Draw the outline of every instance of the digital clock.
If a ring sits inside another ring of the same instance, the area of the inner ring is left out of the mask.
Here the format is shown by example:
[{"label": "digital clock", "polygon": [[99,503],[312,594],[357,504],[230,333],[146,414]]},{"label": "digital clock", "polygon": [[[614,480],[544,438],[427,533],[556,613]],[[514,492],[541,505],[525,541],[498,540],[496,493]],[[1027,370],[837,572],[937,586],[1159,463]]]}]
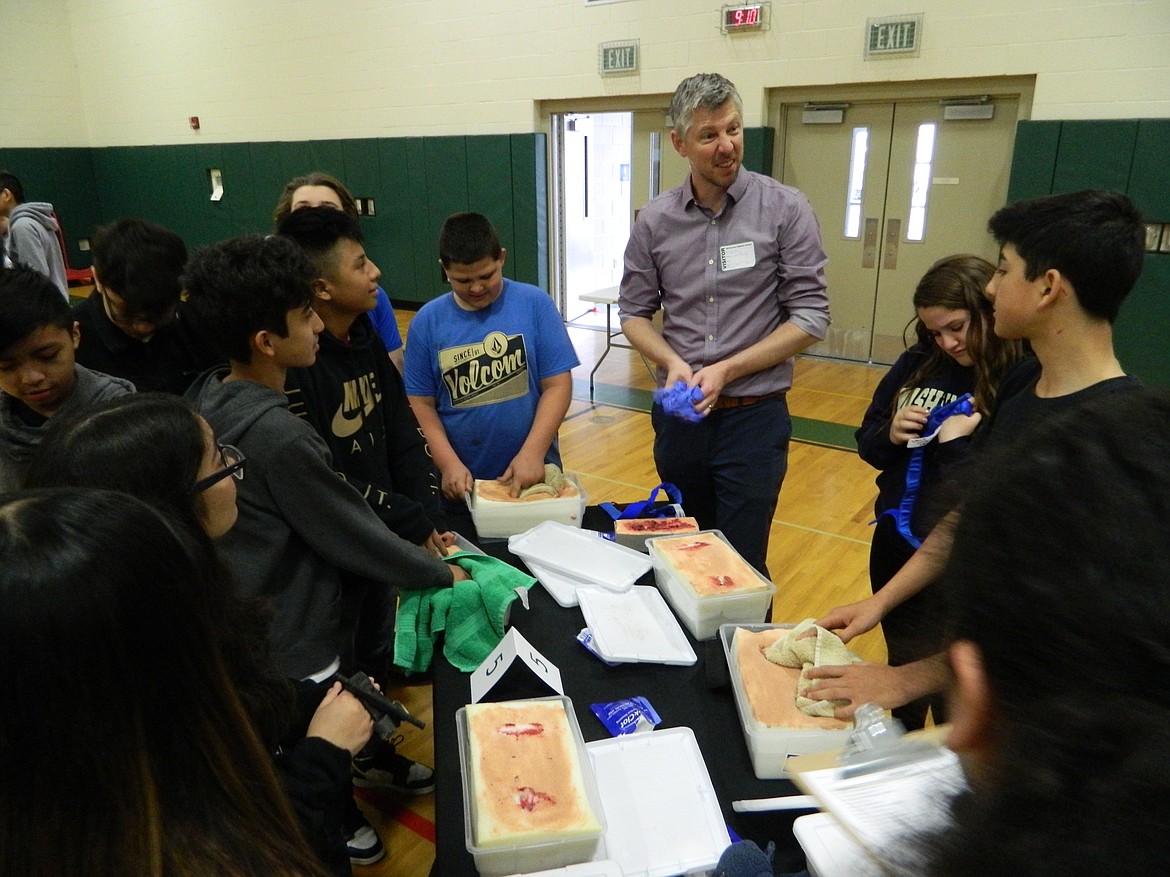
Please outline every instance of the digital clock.
[{"label": "digital clock", "polygon": [[722,31],[727,33],[762,29],[764,25],[764,3],[755,3],[724,6],[722,12]]}]

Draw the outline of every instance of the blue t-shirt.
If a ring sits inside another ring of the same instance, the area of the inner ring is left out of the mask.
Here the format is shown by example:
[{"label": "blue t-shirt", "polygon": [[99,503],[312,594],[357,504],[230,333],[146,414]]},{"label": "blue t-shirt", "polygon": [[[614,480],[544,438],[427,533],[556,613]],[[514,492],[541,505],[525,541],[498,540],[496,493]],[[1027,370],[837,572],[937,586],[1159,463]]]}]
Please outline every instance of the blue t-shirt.
[{"label": "blue t-shirt", "polygon": [[392,304],[384,290],[379,285],[377,303],[375,309],[369,315],[376,331],[383,341],[388,353],[403,348],[403,343]]},{"label": "blue t-shirt", "polygon": [[[542,380],[567,372],[579,363],[561,318],[548,294],[534,286],[506,279],[500,297],[484,310],[466,311],[458,305],[452,292],[423,305],[410,325],[405,361],[405,381],[408,395],[433,397],[447,436],[459,458],[476,479],[498,479],[521,448],[533,424]],[[561,464],[555,440],[545,461]]]}]

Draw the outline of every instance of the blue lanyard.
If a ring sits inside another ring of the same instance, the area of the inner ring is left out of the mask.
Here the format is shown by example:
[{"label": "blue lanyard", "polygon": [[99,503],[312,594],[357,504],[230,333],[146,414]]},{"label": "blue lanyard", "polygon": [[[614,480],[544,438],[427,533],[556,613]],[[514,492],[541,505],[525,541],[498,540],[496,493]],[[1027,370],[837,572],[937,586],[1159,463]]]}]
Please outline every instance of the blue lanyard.
[{"label": "blue lanyard", "polygon": [[905,488],[899,505],[883,512],[879,517],[888,515],[894,518],[898,532],[914,549],[920,548],[922,541],[912,532],[911,521],[920,485],[926,447],[935,437],[942,423],[949,417],[960,414],[969,416],[974,410],[973,395],[968,393],[946,405],[937,406],[930,412],[919,443],[912,450],[905,477]]}]

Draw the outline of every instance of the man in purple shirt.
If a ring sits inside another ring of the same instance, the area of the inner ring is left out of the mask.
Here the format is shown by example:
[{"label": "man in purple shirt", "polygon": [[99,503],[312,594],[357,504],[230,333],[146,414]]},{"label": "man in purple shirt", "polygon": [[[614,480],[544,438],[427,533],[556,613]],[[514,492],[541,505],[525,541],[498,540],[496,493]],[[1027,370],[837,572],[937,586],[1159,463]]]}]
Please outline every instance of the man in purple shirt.
[{"label": "man in purple shirt", "polygon": [[[792,383],[793,356],[824,337],[830,321],[823,269],[827,260],[821,244],[818,223],[805,195],[766,176],[743,170],[742,102],[732,82],[717,74],[699,74],[681,82],[671,100],[672,145],[691,165],[684,184],[657,197],[641,210],[626,249],[619,301],[623,332],[640,353],[658,364],[659,379],[669,388],[678,380],[701,390],[702,398],[693,406],[702,419],[696,423],[668,416],[657,403],[652,412],[655,462],[660,476],[681,488],[684,507],[705,528],[719,528],[745,559],[765,575],[770,524],[786,468],[791,425],[785,396]],[[661,335],[650,320],[659,307],[664,313]]]}]

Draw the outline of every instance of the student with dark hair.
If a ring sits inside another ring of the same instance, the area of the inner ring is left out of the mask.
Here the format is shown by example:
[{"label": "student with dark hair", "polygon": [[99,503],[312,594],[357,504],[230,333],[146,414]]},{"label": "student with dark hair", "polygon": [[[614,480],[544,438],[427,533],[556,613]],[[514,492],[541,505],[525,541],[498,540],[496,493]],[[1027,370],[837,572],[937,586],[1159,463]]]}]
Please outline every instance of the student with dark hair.
[{"label": "student with dark hair", "polygon": [[[1000,209],[988,224],[1001,246],[999,264],[986,289],[995,311],[995,333],[1002,338],[1027,340],[1036,356],[1022,360],[1005,374],[988,420],[971,442],[978,449],[1025,446],[1032,429],[1097,397],[1131,392],[1141,384],[1125,374],[1113,351],[1113,321],[1141,271],[1146,227],[1139,212],[1124,194],[1087,190],[1021,201]],[[864,701],[890,708],[943,687],[947,678],[945,665],[937,656],[894,668],[868,664],[810,670],[809,675],[825,681],[809,690],[809,696],[850,701],[838,713],[845,717]],[[832,610],[817,623],[838,631],[844,641],[874,628],[888,611],[936,580],[949,554],[949,528],[937,528],[891,580],[871,598]],[[951,417],[940,428],[941,455],[956,456],[983,417],[978,412],[968,417]]]},{"label": "student with dark hair", "polygon": [[[961,516],[942,525],[953,539],[937,585],[942,609],[937,622],[946,635],[953,680],[949,694],[951,725],[945,744],[961,756],[968,788],[945,804],[950,816],[929,833],[907,824],[907,833],[877,850],[885,873],[917,877],[1097,877],[1103,873],[1161,877],[1170,858],[1170,759],[1170,538],[1170,389],[1141,389],[1121,395],[1104,394],[1039,424],[1024,443],[1000,445],[974,461]],[[741,841],[724,852],[723,863],[758,862],[760,870],[716,871],[720,874],[772,874],[758,848]]]},{"label": "student with dark hair", "polygon": [[953,805],[954,826],[937,838],[931,875],[1162,875],[1170,858],[1170,814],[1164,804],[1170,791],[1170,538],[1170,392],[1160,389],[1099,398],[1029,434],[1033,440],[1001,449],[972,483],[940,583],[945,599],[955,685],[949,745],[969,757],[971,789]]},{"label": "student with dark hair", "polygon": [[19,179],[8,171],[0,171],[0,219],[6,220],[7,235],[0,235],[0,267],[7,267],[7,262],[32,268],[50,280],[64,299],[68,301],[68,286],[63,255],[58,237],[59,226],[51,203],[26,201],[25,192]]},{"label": "student with dark hair", "polygon": [[143,500],[164,513],[201,543],[200,533],[214,540],[230,530],[237,518],[235,483],[243,478],[245,462],[235,449],[218,445],[208,423],[182,398],[162,393],[142,393],[105,400],[53,419],[28,469],[25,481],[29,487],[82,486],[121,490]]},{"label": "student with dark hair", "polygon": [[[290,213],[303,208],[325,206],[344,211],[356,220],[360,215],[356,201],[345,186],[335,177],[325,172],[313,172],[294,178],[287,183],[282,192],[273,214],[273,224],[278,227]],[[382,339],[390,359],[401,374],[403,367],[403,342],[393,307],[385,291],[379,285],[377,304],[369,314],[375,330]]]},{"label": "student with dark hair", "polygon": [[29,708],[5,710],[0,721],[0,829],[4,874],[111,874],[150,877],[172,874],[324,877],[293,825],[295,819],[230,675],[208,607],[209,575],[177,530],[147,504],[120,492],[71,488],[10,494],[0,498],[0,656],[6,669],[0,687],[5,703]]},{"label": "student with dark hair", "polygon": [[388,527],[406,540],[425,546],[437,556],[445,554],[439,532],[442,522],[437,503],[438,487],[427,448],[405,394],[401,375],[387,365],[381,340],[373,330],[367,315],[375,299],[380,271],[364,252],[362,233],[357,221],[342,211],[317,206],[290,213],[277,230],[307,253],[315,272],[313,306],[324,325],[315,362],[307,368],[290,369],[285,380],[291,410],[311,423],[328,445],[337,471],[360,491]]},{"label": "student with dark hair", "polygon": [[506,253],[488,217],[475,213],[457,213],[445,220],[439,239],[439,259],[453,292],[426,303],[412,320],[406,366],[406,390],[442,477],[442,494],[451,507],[467,514],[462,497],[473,488],[473,479],[497,479],[510,485],[512,495],[544,479],[545,463],[562,464],[556,435],[571,400],[571,369],[579,363],[560,316],[548,294],[537,287],[503,277]]},{"label": "student with dark hair", "polygon": [[375,842],[377,838],[353,803],[349,760],[369,739],[372,724],[362,705],[335,682],[332,686],[298,682],[295,688],[271,666],[267,634],[268,614],[258,601],[237,595],[210,542],[229,531],[238,517],[235,484],[246,476],[246,460],[237,449],[217,443],[209,425],[184,399],[165,393],[142,393],[113,399],[53,420],[26,476],[28,487],[86,487],[116,489],[140,498],[165,515],[191,539],[206,567],[224,570],[205,592],[228,670],[265,747],[275,755],[279,776],[313,850],[335,875],[350,875],[350,855],[368,861],[369,850],[350,839],[363,828]]},{"label": "student with dark hair", "polygon": [[[976,255],[954,255],[939,260],[920,279],[913,294],[915,343],[897,360],[880,382],[856,435],[860,457],[877,469],[878,497],[875,504],[876,524],[872,538],[869,568],[872,589],[876,594],[914,553],[916,541],[928,533],[936,521],[933,511],[940,476],[936,441],[914,450],[909,443],[922,437],[931,412],[972,392],[976,411],[989,412],[1005,370],[1020,357],[1020,342],[1000,339],[993,331],[994,311],[984,292],[995,267]],[[901,604],[883,619],[882,626],[891,665],[901,665],[936,652],[941,644],[937,633],[937,608],[927,591]],[[928,706],[933,708],[935,721],[942,721],[943,698],[937,697],[896,708],[893,713],[909,729],[923,727]]]},{"label": "student with dark hair", "polygon": [[47,421],[55,415],[135,390],[129,382],[85,368],[74,361],[80,332],[68,305],[47,277],[30,268],[20,266],[0,270],[0,491],[19,488],[23,472],[42,437]]},{"label": "student with dark hair", "polygon": [[[198,250],[187,269],[186,286],[193,317],[229,356],[230,366],[205,373],[188,393],[221,440],[239,448],[249,459],[249,477],[238,485],[240,514],[237,525],[216,544],[246,594],[269,597],[274,610],[272,640],[277,667],[291,678],[325,679],[339,667],[339,656],[354,633],[344,625],[341,610],[345,597],[339,571],[370,580],[383,588],[419,589],[445,586],[467,575],[390,532],[355,488],[337,476],[327,445],[309,423],[290,412],[283,387],[288,369],[313,365],[323,324],[312,308],[315,270],[301,249],[286,238],[248,236]],[[393,753],[359,765],[360,779],[413,793],[432,785],[431,772]],[[393,631],[380,631],[389,640]]]},{"label": "student with dark hair", "polygon": [[177,234],[159,225],[135,219],[123,219],[98,230],[92,241],[93,266],[95,289],[87,299],[74,306],[74,315],[82,331],[77,361],[90,368],[127,379],[140,391],[159,390],[181,394],[201,371],[224,360],[192,327],[181,298],[181,275],[187,260],[187,247]]},{"label": "student with dark hair", "polygon": [[[386,526],[403,539],[422,546],[437,557],[446,557],[445,543],[453,542],[439,512],[437,480],[429,453],[405,393],[400,373],[386,360],[385,349],[367,317],[374,304],[380,270],[365,254],[359,222],[341,210],[312,206],[289,214],[277,231],[300,246],[314,266],[314,308],[324,324],[316,360],[306,368],[289,368],[285,383],[290,411],[306,419],[325,441],[338,474],[359,491]],[[342,656],[386,684],[393,657],[384,631],[394,628],[397,594],[343,572],[347,629],[355,629],[355,642]]]}]

